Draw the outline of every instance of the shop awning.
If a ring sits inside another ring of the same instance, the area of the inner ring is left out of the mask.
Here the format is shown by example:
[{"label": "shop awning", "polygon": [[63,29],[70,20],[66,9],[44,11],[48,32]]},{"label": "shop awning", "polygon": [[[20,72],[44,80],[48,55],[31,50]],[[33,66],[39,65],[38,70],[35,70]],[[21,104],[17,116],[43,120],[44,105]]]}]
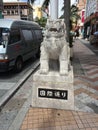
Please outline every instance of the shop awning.
[{"label": "shop awning", "polygon": [[93,19],[98,17],[98,12],[95,13],[85,19],[84,24],[88,23],[89,22]]}]

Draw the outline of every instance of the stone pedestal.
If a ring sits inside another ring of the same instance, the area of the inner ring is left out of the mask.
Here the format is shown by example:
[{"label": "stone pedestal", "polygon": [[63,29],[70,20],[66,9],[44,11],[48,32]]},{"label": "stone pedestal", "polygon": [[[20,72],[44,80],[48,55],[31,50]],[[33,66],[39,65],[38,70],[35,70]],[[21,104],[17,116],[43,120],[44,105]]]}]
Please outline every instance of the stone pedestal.
[{"label": "stone pedestal", "polygon": [[58,73],[60,72],[55,72],[51,71],[46,75],[42,74],[41,75],[39,71],[38,71],[34,74],[33,79],[32,96],[32,107],[52,108],[61,109],[74,110],[74,96],[73,79],[73,70],[71,66],[71,70],[70,70],[68,75],[66,76],[62,76]]}]

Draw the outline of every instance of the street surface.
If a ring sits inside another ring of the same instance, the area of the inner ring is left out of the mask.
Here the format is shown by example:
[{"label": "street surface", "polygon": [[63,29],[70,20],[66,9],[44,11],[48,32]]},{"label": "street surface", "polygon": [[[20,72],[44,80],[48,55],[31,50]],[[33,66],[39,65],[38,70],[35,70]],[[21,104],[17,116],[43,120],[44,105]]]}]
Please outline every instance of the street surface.
[{"label": "street surface", "polygon": [[26,62],[22,72],[20,73],[16,73],[12,70],[8,72],[4,72],[0,73],[0,97],[1,99],[3,95],[6,94],[7,91],[11,89],[11,88],[15,86],[15,85],[22,77],[30,68],[33,63],[33,58],[31,62],[30,59],[28,65]]},{"label": "street surface", "polygon": [[0,73],[0,108],[6,100],[17,90],[26,79],[39,64],[38,60],[34,58],[31,58],[31,59],[24,63],[24,67],[22,71],[23,72],[17,73],[16,73],[12,70],[8,72],[2,73]]},{"label": "street surface", "polygon": [[[0,116],[0,130],[8,130],[9,127],[12,123],[19,111],[27,99],[31,92],[31,87],[32,87],[30,83],[30,78],[32,79],[32,77],[28,77],[33,73],[33,72],[36,68],[37,67],[39,66],[39,60],[34,58],[31,59],[26,62],[28,63],[25,63],[24,67],[22,71],[22,72],[16,74],[13,70],[9,71],[10,72],[0,73],[0,111],[1,109]],[[2,106],[3,102],[4,102],[9,98],[11,98],[9,101],[8,100],[5,106]],[[25,83],[24,83],[27,78],[28,78],[27,82]],[[12,95],[14,92],[14,96],[12,97]],[[19,88],[19,92],[18,90]],[[12,130],[14,130],[13,128]]]}]

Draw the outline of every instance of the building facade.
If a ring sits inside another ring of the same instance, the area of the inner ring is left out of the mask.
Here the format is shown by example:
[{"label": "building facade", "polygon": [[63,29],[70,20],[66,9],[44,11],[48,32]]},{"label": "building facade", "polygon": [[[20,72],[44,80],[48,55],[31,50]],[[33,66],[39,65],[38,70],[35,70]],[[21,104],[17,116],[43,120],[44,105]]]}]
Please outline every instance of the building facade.
[{"label": "building facade", "polygon": [[85,37],[88,37],[91,43],[93,38],[94,32],[98,31],[98,0],[87,0],[86,5],[85,17],[84,28],[85,32],[83,33],[85,33]]},{"label": "building facade", "polygon": [[4,2],[3,6],[4,4],[4,8],[3,12],[4,18],[10,18],[17,19],[28,20],[33,21],[33,9],[30,3],[26,2],[22,2],[19,1],[15,2]]},{"label": "building facade", "polygon": [[98,0],[87,0],[86,5],[86,7],[85,18],[89,17],[89,16],[98,10]]},{"label": "building facade", "polygon": [[34,19],[38,18],[38,19],[42,18],[42,11],[41,6],[36,6],[38,5],[34,6],[33,7],[34,11],[33,12],[33,17]]},{"label": "building facade", "polygon": [[78,32],[79,36],[79,37],[83,37],[83,29],[85,18],[85,12],[86,0],[75,0],[75,3],[74,3],[78,8],[78,14],[80,17],[80,19],[78,19],[77,24],[76,26],[75,24],[74,30]]},{"label": "building facade", "polygon": [[0,18],[3,18],[2,11],[3,13],[3,0],[0,0]]},{"label": "building facade", "polygon": [[85,18],[85,12],[86,0],[77,0],[76,3],[79,10],[79,15],[81,18],[78,22],[79,27],[80,26],[83,26]]}]

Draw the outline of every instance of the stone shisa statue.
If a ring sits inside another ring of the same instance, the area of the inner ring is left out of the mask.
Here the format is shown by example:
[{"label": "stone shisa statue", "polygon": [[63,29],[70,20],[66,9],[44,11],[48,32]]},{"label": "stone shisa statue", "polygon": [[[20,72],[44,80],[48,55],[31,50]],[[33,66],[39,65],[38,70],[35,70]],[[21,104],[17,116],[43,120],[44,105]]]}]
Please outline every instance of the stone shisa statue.
[{"label": "stone shisa statue", "polygon": [[[74,97],[73,78],[73,68],[70,63],[70,50],[67,42],[66,41],[65,27],[64,20],[58,19],[56,20],[47,20],[46,30],[44,34],[44,38],[42,43],[41,46],[40,68],[33,76],[33,83],[32,96],[33,94],[32,102],[32,106],[35,107],[51,108],[62,109],[69,109],[74,110]],[[58,68],[55,70],[56,66]]]},{"label": "stone shisa statue", "polygon": [[43,41],[41,45],[41,49],[40,66],[40,73],[43,74],[48,74],[49,70],[50,72],[49,63],[51,59],[54,60],[58,60],[59,62],[59,71],[60,75],[68,75],[68,73],[70,66],[70,49],[67,42],[66,43],[65,34],[65,29],[66,31],[64,20],[62,19],[52,20],[48,19],[47,22],[46,26],[46,30],[45,32]]}]

